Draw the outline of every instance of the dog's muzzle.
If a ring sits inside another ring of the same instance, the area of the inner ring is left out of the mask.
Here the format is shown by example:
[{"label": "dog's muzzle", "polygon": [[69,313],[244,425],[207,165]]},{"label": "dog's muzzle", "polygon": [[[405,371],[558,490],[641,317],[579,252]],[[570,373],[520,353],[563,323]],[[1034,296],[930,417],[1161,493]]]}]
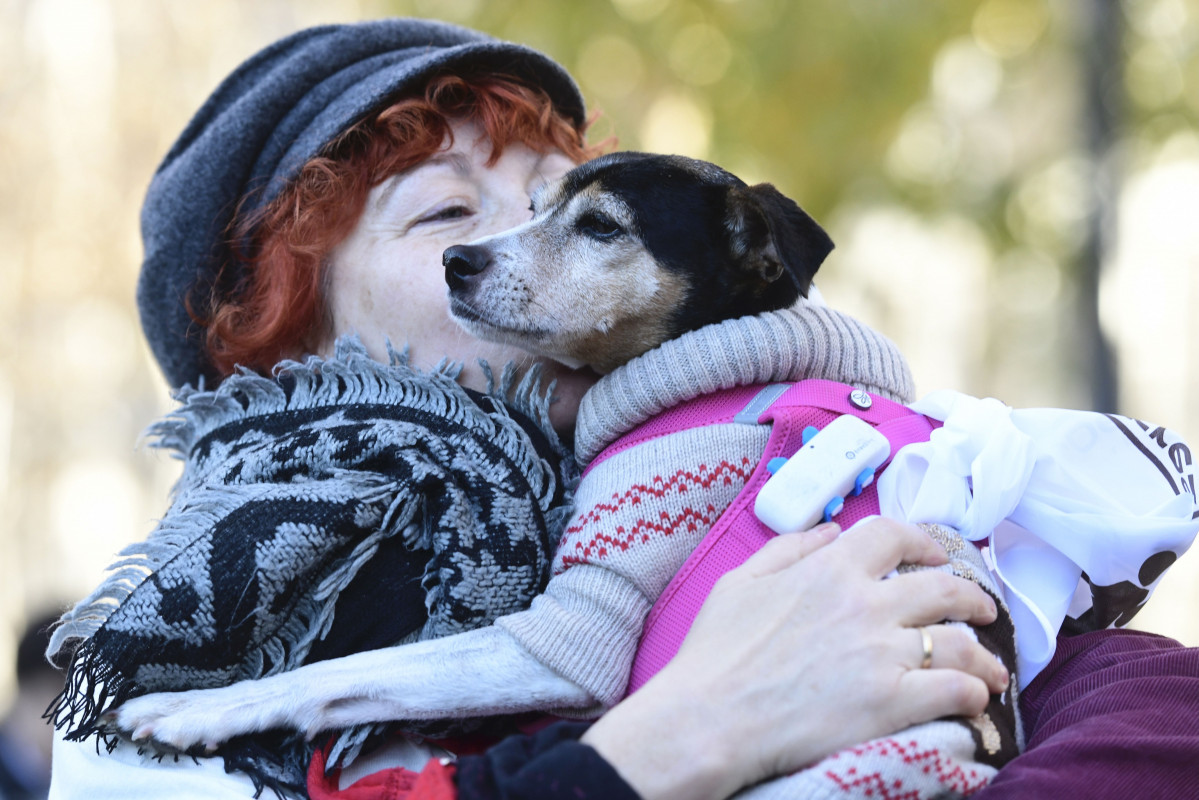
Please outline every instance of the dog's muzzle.
[{"label": "dog's muzzle", "polygon": [[482,273],[491,264],[491,256],[489,251],[485,248],[472,245],[456,245],[446,249],[443,253],[443,265],[445,269],[445,281],[451,291],[462,291],[467,289],[472,278]]}]

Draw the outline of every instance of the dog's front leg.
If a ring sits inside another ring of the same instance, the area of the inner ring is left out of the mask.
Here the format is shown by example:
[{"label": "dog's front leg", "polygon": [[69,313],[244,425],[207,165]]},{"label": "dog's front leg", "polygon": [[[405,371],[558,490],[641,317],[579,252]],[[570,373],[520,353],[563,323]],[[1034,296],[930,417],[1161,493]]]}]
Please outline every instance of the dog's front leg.
[{"label": "dog's front leg", "polygon": [[475,717],[550,708],[584,708],[596,702],[588,692],[545,667],[501,629],[489,627],[441,639],[366,652],[307,665],[282,674],[216,689],[153,694],[130,700],[109,715],[110,724],[139,741],[147,740],[179,751],[202,745],[210,749],[236,735],[276,728],[293,728],[314,735],[323,730],[376,721]]},{"label": "dog's front leg", "polygon": [[[469,718],[556,708],[581,708],[593,706],[596,700],[585,690],[546,667],[499,627],[488,627],[458,635],[359,655],[378,656],[370,661],[337,667],[338,676],[330,682],[341,687],[357,680],[354,690],[323,699],[320,716],[307,727],[310,732],[368,721],[411,719]],[[371,670],[369,675],[360,674],[361,666]]]}]

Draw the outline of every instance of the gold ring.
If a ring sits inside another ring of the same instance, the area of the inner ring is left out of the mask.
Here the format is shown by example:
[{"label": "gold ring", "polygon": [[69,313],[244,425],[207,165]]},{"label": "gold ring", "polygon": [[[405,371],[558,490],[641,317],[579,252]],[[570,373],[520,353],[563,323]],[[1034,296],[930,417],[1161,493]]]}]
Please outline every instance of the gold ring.
[{"label": "gold ring", "polygon": [[933,656],[933,644],[931,635],[926,627],[918,627],[917,630],[921,636],[922,654],[922,660],[920,666],[921,670],[931,668]]}]

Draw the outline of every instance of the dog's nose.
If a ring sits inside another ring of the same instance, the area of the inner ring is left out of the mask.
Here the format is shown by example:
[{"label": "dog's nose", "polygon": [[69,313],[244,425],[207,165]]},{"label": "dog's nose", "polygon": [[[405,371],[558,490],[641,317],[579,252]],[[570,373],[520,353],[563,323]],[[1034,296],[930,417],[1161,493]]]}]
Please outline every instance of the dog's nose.
[{"label": "dog's nose", "polygon": [[485,270],[490,262],[490,255],[485,248],[469,245],[456,245],[446,249],[443,253],[443,264],[445,268],[445,280],[451,290],[460,290],[466,287],[470,278],[479,274]]}]

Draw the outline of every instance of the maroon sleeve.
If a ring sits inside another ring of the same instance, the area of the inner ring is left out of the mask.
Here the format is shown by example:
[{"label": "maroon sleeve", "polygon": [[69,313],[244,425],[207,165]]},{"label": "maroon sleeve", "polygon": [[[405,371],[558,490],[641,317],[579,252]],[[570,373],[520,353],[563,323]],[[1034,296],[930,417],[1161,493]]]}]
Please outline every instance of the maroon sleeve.
[{"label": "maroon sleeve", "polygon": [[1199,797],[1199,648],[1187,648],[1166,637],[1129,630],[1104,630],[1071,637],[1059,637],[1056,656],[1024,691],[1020,702],[1028,744],[1025,752],[1004,766],[990,786],[973,796],[980,799],[1060,797],[1113,798],[1146,797]]}]

